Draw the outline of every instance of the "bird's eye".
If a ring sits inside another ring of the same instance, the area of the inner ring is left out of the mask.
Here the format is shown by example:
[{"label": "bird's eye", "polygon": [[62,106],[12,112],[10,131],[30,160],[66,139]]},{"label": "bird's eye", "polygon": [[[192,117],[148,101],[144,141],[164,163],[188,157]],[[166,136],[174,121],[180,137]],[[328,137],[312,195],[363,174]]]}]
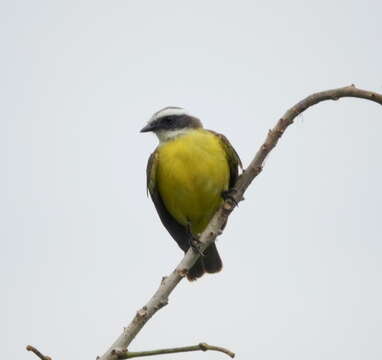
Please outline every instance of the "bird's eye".
[{"label": "bird's eye", "polygon": [[172,116],[167,116],[162,120],[167,124],[172,124],[174,121],[174,117]]}]

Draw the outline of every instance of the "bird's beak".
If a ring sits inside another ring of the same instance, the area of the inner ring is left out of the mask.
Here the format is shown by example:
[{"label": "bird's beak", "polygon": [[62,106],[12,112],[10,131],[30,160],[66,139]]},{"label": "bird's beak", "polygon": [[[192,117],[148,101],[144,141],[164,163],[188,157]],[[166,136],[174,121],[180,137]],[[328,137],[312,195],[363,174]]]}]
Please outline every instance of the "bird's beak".
[{"label": "bird's beak", "polygon": [[148,124],[139,131],[142,133],[149,132],[153,131],[155,127],[151,124]]}]

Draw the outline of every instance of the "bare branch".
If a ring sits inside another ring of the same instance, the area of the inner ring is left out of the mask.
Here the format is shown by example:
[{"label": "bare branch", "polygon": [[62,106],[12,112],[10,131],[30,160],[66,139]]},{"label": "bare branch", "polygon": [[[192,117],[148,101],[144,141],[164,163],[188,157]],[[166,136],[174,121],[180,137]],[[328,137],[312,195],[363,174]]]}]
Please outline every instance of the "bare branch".
[{"label": "bare branch", "polygon": [[268,135],[265,141],[256,154],[254,158],[248,167],[244,172],[235,185],[237,192],[235,199],[236,201],[240,201],[247,188],[253,180],[262,170],[263,163],[266,157],[275,146],[289,125],[293,123],[295,118],[310,107],[320,102],[328,100],[338,100],[344,97],[349,97],[360,98],[372,101],[382,105],[382,95],[377,93],[359,89],[352,85],[346,87],[315,93],[307,97],[285,112],[285,113],[279,120],[274,128],[268,132]]},{"label": "bare branch", "polygon": [[[337,100],[344,97],[351,97],[367,99],[382,105],[382,95],[372,92],[358,89],[353,85],[347,87],[315,93],[302,100],[286,112],[273,129],[269,131],[265,141],[261,146],[254,158],[248,167],[239,178],[235,185],[232,195],[234,201],[227,199],[214,216],[200,238],[201,245],[200,250],[206,249],[216,238],[220,234],[222,229],[234,207],[234,202],[238,203],[243,199],[243,195],[246,190],[255,177],[261,172],[265,158],[274,147],[289,125],[293,124],[294,118],[310,107],[320,102],[327,100]],[[139,310],[129,325],[125,328],[123,332],[104,355],[99,360],[114,360],[118,359],[117,353],[124,351],[149,319],[162,307],[168,303],[168,296],[182,279],[201,255],[190,249],[176,268],[169,276],[163,279],[159,288],[145,306]]]},{"label": "bare branch", "polygon": [[166,354],[186,352],[197,351],[216,351],[224,353],[234,359],[235,354],[226,348],[214,346],[204,343],[199,343],[198,345],[192,346],[180,347],[155,350],[138,352],[130,352],[126,350],[124,351],[116,351],[112,352],[117,356],[118,359],[127,359],[136,357],[140,357]]},{"label": "bare branch", "polygon": [[27,351],[31,351],[32,352],[38,357],[42,360],[52,360],[52,358],[48,356],[43,355],[41,352],[34,347],[30,345],[27,345],[26,348]]}]

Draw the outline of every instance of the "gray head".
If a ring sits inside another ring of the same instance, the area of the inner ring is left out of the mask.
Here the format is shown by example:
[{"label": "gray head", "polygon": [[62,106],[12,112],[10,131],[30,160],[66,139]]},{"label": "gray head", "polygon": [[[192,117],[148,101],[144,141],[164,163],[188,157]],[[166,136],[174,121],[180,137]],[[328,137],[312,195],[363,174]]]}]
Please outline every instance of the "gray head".
[{"label": "gray head", "polygon": [[190,115],[185,109],[178,107],[165,107],[157,112],[153,114],[153,115],[145,127],[140,132],[154,132],[159,138],[160,142],[164,142],[198,128],[202,128],[202,124],[199,119]]}]

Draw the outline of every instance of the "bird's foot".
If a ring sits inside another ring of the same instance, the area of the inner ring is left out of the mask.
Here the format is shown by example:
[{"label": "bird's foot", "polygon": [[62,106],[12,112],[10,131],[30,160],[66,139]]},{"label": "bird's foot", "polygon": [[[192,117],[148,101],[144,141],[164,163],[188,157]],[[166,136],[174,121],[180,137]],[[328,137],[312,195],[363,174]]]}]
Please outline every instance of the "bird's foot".
[{"label": "bird's foot", "polygon": [[191,234],[190,241],[190,246],[193,250],[195,252],[202,256],[205,256],[201,248],[202,243],[200,242],[199,237],[200,236],[196,235]]},{"label": "bird's foot", "polygon": [[193,234],[191,230],[191,225],[190,220],[186,226],[187,227],[187,231],[189,234],[190,235],[189,240],[189,244],[190,246],[193,250],[195,252],[202,256],[204,256],[205,255],[201,249],[201,245],[202,245],[199,239],[201,235],[197,234]]},{"label": "bird's foot", "polygon": [[231,189],[222,191],[221,195],[224,201],[229,200],[233,203],[235,207],[238,206],[238,203],[234,197],[234,195],[237,191],[237,190],[233,188]]}]

